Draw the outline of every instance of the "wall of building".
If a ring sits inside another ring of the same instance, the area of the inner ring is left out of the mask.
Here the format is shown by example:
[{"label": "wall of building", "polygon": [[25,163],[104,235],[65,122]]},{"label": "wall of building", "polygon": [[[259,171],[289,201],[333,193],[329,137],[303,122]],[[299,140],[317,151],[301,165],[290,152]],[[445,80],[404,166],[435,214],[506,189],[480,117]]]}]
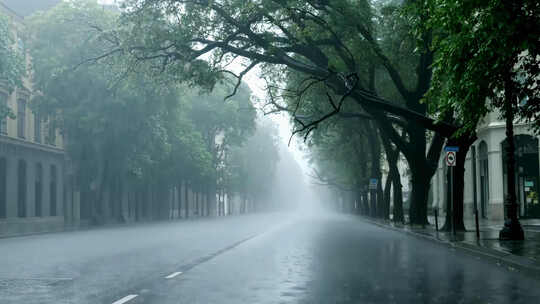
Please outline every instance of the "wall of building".
[{"label": "wall of building", "polygon": [[[47,231],[60,230],[64,228],[64,154],[62,137],[57,129],[43,119],[38,120],[30,107],[32,87],[29,77],[23,79],[23,87],[8,91],[4,84],[0,83],[0,102],[8,107],[15,116],[14,118],[7,117],[0,120],[2,126],[0,130],[0,172],[1,179],[0,192],[0,235],[14,235]],[[14,34],[24,26],[21,18],[4,6],[0,6],[0,10],[9,16],[14,26]],[[27,65],[31,63],[27,56]],[[49,137],[51,129],[54,135]],[[20,41],[16,36],[16,41]]]},{"label": "wall of building", "polygon": [[[5,235],[63,229],[64,219],[63,207],[64,189],[64,155],[63,150],[51,147],[40,146],[33,143],[21,141],[20,139],[0,136],[0,158],[5,164],[5,187],[6,191],[3,204],[5,209],[4,217],[0,219],[0,235]],[[42,196],[39,204],[38,196]]]}]

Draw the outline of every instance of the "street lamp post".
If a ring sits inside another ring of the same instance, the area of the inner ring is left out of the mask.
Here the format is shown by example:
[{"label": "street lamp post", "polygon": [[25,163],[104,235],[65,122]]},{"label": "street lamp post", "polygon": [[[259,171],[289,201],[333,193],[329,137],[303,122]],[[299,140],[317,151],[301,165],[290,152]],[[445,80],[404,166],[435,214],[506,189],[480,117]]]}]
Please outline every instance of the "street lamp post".
[{"label": "street lamp post", "polygon": [[[503,227],[499,233],[499,240],[524,240],[524,233],[518,218],[518,206],[516,197],[515,176],[515,153],[514,155],[515,148],[513,124],[514,116],[513,104],[507,100],[504,105],[505,109],[506,130],[507,144],[505,154],[506,152],[507,186],[507,195],[505,199],[505,205],[507,216]],[[510,87],[506,86],[505,89],[506,92],[512,92]],[[509,100],[513,101],[513,96],[510,96]]]}]

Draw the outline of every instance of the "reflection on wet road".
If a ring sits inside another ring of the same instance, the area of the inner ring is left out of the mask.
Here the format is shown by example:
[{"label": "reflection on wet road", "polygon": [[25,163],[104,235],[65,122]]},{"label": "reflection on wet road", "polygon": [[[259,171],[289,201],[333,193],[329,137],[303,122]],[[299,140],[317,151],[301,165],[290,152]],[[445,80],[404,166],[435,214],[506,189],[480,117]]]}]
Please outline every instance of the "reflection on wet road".
[{"label": "reflection on wet road", "polygon": [[139,299],[138,303],[536,303],[540,300],[539,281],[479,259],[429,242],[360,222],[357,218],[344,216],[328,216],[297,220],[279,229],[259,236],[186,273],[176,282],[158,283],[143,297]]},{"label": "reflection on wet road", "polygon": [[[144,237],[131,254],[140,266],[124,273],[115,271],[115,275],[121,283],[112,291],[102,292],[98,287],[81,297],[57,292],[60,301],[40,301],[36,299],[35,303],[110,303],[127,299],[125,303],[357,303],[540,303],[540,281],[520,273],[434,243],[371,225],[351,216],[337,215],[290,217],[279,215],[258,215],[228,219],[227,226],[218,220],[206,221],[213,229],[195,223],[183,224],[184,232],[171,233],[169,244],[150,242],[151,249],[144,246]],[[98,270],[108,278],[113,270],[120,270],[114,265],[115,259],[109,257]],[[81,274],[70,281],[62,282],[59,288],[81,287],[85,275]],[[219,246],[201,245],[197,238],[228,240]],[[192,241],[178,245],[175,241],[183,238],[182,233],[196,234]],[[169,229],[178,229],[179,225],[171,224],[154,227],[164,233]],[[5,295],[8,288],[0,278],[0,296]],[[152,251],[166,260],[154,260]],[[147,271],[148,265],[152,265],[153,271]],[[117,256],[120,266],[121,256]],[[188,225],[200,225],[195,228]]]}]

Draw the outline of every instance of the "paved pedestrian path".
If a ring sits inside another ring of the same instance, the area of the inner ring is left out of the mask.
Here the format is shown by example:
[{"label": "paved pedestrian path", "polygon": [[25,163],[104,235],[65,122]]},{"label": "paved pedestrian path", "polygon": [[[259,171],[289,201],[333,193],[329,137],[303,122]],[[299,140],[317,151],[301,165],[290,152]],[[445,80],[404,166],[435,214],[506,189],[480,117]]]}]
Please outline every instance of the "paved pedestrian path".
[{"label": "paved pedestrian path", "polygon": [[[466,232],[456,232],[455,236],[450,232],[440,231],[436,231],[435,226],[435,219],[432,215],[427,218],[431,225],[425,226],[417,226],[405,225],[389,221],[375,220],[378,224],[385,225],[389,227],[435,240],[447,243],[453,246],[460,247],[501,260],[515,266],[528,269],[540,275],[540,219],[521,219],[520,221],[525,232],[525,241],[502,241],[498,239],[500,229],[503,227],[503,221],[495,221],[484,219],[479,219],[479,238],[477,237],[474,219],[465,219]],[[439,227],[443,227],[445,221],[444,217],[438,217]]]}]

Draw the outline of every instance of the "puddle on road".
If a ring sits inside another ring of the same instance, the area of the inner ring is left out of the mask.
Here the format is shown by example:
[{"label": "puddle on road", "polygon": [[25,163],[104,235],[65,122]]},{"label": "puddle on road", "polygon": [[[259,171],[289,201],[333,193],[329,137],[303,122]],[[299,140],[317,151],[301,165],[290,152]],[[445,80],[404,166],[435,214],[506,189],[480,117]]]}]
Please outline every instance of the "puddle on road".
[{"label": "puddle on road", "polygon": [[284,256],[280,258],[279,267],[280,265],[279,273],[281,276],[279,287],[280,293],[280,303],[294,303],[298,302],[298,299],[303,298],[306,294],[308,290],[306,286],[313,276],[312,269],[313,253],[311,249],[305,246],[299,246],[290,251]]}]

